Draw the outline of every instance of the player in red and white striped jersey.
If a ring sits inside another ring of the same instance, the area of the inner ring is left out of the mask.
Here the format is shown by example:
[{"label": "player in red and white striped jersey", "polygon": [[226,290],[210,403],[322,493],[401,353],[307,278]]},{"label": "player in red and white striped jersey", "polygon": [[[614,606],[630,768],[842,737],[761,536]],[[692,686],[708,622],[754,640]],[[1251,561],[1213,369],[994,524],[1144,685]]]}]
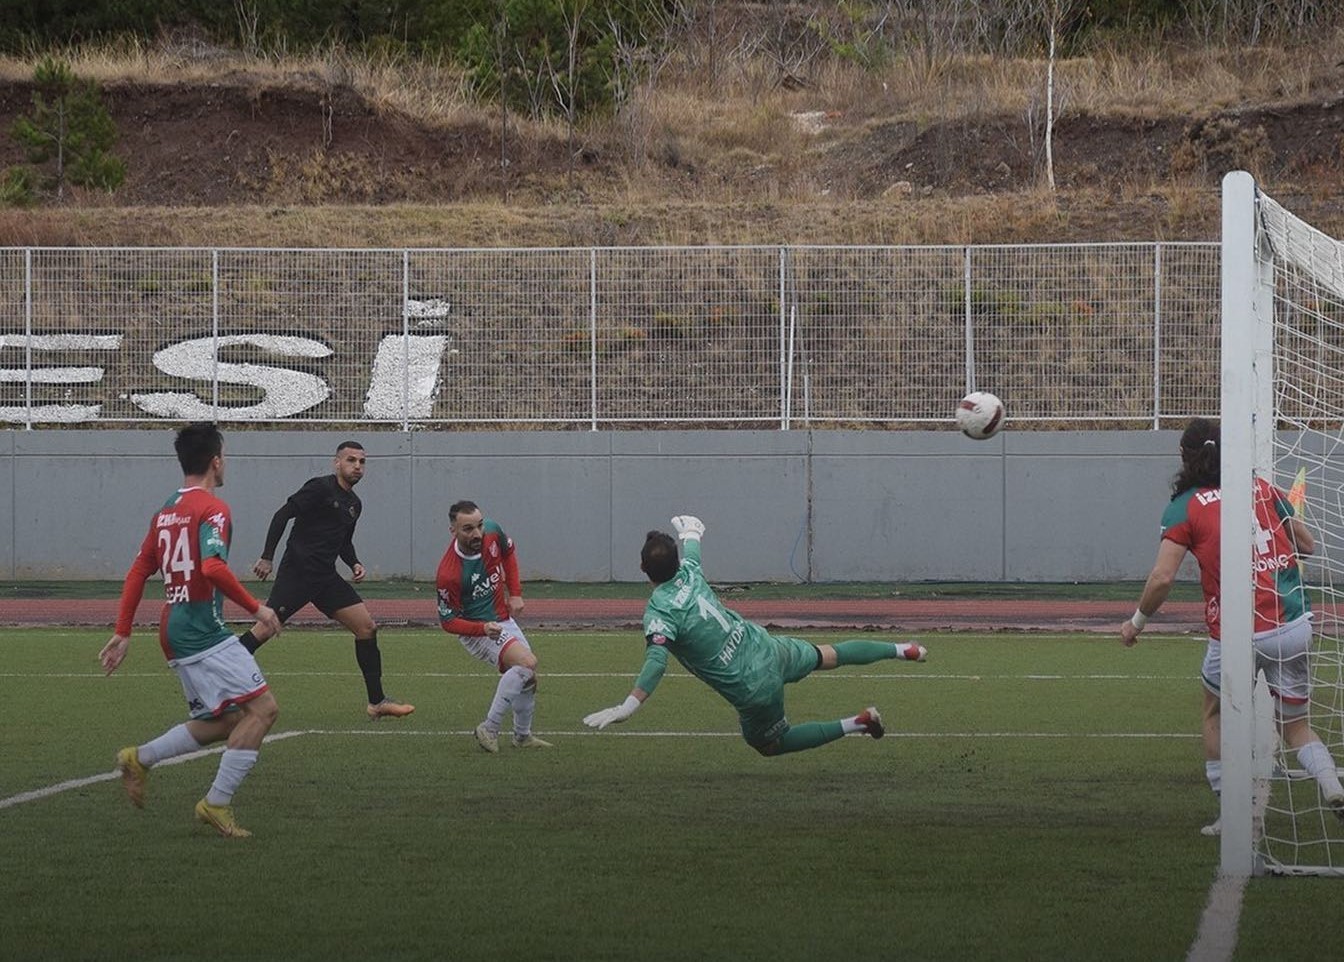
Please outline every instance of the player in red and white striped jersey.
[{"label": "player in red and white striped jersey", "polygon": [[[1256,536],[1250,573],[1254,579],[1254,648],[1256,672],[1263,670],[1276,707],[1276,716],[1284,744],[1296,750],[1300,765],[1317,780],[1325,805],[1344,820],[1344,790],[1331,754],[1307,721],[1311,682],[1308,654],[1312,636],[1310,605],[1302,580],[1298,557],[1315,552],[1315,538],[1281,491],[1262,478],[1255,478],[1253,496]],[[1204,682],[1203,729],[1207,779],[1216,796],[1221,791],[1220,700],[1220,561],[1221,541],[1220,430],[1217,423],[1198,417],[1187,426],[1180,441],[1182,468],[1173,481],[1172,498],[1164,512],[1158,554],[1134,615],[1120,626],[1121,639],[1126,646],[1133,646],[1146,623],[1166,599],[1187,552],[1194,555],[1200,571],[1209,637],[1201,673]],[[1218,821],[1204,827],[1204,835],[1220,834]]]}]

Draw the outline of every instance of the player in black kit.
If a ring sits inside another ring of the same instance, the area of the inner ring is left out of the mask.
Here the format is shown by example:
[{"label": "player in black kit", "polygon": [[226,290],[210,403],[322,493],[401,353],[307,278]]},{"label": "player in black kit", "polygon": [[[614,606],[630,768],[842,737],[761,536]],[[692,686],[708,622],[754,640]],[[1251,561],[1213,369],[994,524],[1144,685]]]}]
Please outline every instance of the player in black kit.
[{"label": "player in black kit", "polygon": [[[274,610],[282,624],[310,602],[322,613],[340,623],[354,634],[356,659],[365,681],[368,695],[367,715],[372,719],[409,715],[415,707],[390,700],[384,693],[381,680],[381,654],[378,647],[376,626],[360,595],[334,568],[338,557],[350,567],[354,583],[364,579],[365,567],[359,562],[351,539],[363,506],[352,488],[362,479],[367,458],[361,444],[348,440],[338,445],[333,474],[310,479],[282,505],[272,518],[261,557],[253,566],[254,575],[263,580],[271,575],[273,554],[290,519],[295,521],[267,605]],[[260,622],[239,639],[253,653],[272,635]]]}]

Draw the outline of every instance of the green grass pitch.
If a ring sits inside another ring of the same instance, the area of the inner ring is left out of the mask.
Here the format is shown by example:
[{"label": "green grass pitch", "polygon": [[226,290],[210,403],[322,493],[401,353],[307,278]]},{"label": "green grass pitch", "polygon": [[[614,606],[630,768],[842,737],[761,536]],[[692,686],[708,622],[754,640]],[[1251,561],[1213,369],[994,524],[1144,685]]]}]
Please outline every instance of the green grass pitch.
[{"label": "green grass pitch", "polygon": [[[214,778],[215,756],[155,769],[146,810],[131,809],[117,780],[97,781],[16,803],[14,797],[109,771],[117,747],[145,740],[184,718],[179,689],[150,632],[141,631],[121,672],[103,679],[95,660],[106,632],[5,629],[0,687],[0,853],[4,959],[66,958],[509,959],[1179,959],[1192,943],[1217,862],[1217,845],[1197,832],[1214,813],[1197,742],[1200,644],[1188,638],[1147,638],[1131,651],[1109,637],[1024,634],[930,636],[927,664],[886,663],[817,674],[788,689],[791,720],[833,719],[878,704],[892,733],[878,743],[858,736],[802,754],[764,760],[741,742],[730,707],[676,668],[633,720],[599,735],[582,729],[583,714],[622,700],[643,655],[634,633],[532,633],[541,668],[536,731],[556,744],[553,751],[482,753],[468,734],[488,705],[496,677],[441,632],[387,629],[381,639],[388,692],[418,706],[407,720],[369,724],[349,637],[334,631],[289,631],[259,652],[282,709],[276,735],[234,803],[253,840],[220,840],[192,821],[192,807]],[[1248,888],[1238,959],[1317,957],[1339,945],[1338,881],[1257,879]]]}]

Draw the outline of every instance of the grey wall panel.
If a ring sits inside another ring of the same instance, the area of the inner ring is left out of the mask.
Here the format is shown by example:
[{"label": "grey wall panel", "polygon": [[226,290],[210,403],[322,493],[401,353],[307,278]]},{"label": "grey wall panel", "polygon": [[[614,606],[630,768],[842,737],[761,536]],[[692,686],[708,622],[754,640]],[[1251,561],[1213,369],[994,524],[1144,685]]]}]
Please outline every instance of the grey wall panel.
[{"label": "grey wall panel", "polygon": [[11,579],[15,577],[15,541],[14,520],[17,510],[17,496],[15,484],[15,460],[13,455],[15,431],[0,431],[0,578]]},{"label": "grey wall panel", "polygon": [[845,434],[832,432],[818,436],[813,458],[813,579],[820,581],[855,580],[1001,580],[1003,570],[1003,462],[1001,438],[978,443],[947,432],[866,432]]},{"label": "grey wall panel", "polygon": [[1100,432],[1093,434],[1016,434],[1006,440],[1004,519],[1005,580],[1100,581],[1142,577],[1152,565],[1158,544],[1159,520],[1169,499],[1168,478],[1178,465],[1178,432],[1137,433]]},{"label": "grey wall panel", "polygon": [[[706,571],[713,580],[1082,580],[1143,578],[1151,565],[1169,481],[1178,464],[1176,432],[1007,432],[987,442],[973,442],[951,431],[834,431],[370,432],[351,436],[367,446],[370,468],[358,491],[366,506],[355,543],[372,576],[431,578],[448,540],[447,507],[463,496],[477,500],[518,541],[525,580],[642,581],[637,555],[647,529],[666,529],[673,513],[697,513],[707,522]],[[0,497],[0,578],[120,578],[146,530],[147,519],[180,483],[170,428],[138,431],[0,431],[0,471],[8,497]],[[226,429],[227,475],[222,494],[235,517],[234,568],[246,572],[259,554],[271,515],[307,478],[328,472],[343,431],[252,432]]]},{"label": "grey wall panel", "polygon": [[613,580],[645,581],[639,569],[639,552],[648,530],[672,531],[668,519],[677,514],[697,514],[708,526],[704,544],[706,576],[712,581],[797,581],[791,566],[796,555],[799,564],[806,556],[806,539],[795,549],[799,531],[806,523],[806,434],[775,432],[642,432],[613,434],[611,514]]},{"label": "grey wall panel", "polygon": [[611,470],[608,435],[590,433],[505,432],[467,435],[415,435],[415,457],[411,468],[413,531],[412,573],[417,579],[432,580],[450,539],[448,509],[456,500],[474,500],[488,516],[496,520],[516,543],[522,579],[601,581],[611,580]]}]

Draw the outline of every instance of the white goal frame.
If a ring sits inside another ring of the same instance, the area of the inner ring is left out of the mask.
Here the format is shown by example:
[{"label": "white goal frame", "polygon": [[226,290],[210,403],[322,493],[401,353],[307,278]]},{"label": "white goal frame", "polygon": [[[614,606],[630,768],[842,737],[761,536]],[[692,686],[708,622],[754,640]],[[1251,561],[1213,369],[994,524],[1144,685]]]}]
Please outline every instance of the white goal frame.
[{"label": "white goal frame", "polygon": [[1221,874],[1242,878],[1263,873],[1344,876],[1344,870],[1329,851],[1324,865],[1282,864],[1258,838],[1276,781],[1282,789],[1283,772],[1271,775],[1277,742],[1268,690],[1255,676],[1253,648],[1253,582],[1250,564],[1254,545],[1253,479],[1258,476],[1275,483],[1276,431],[1281,423],[1276,401],[1276,267],[1303,268],[1308,275],[1321,278],[1331,292],[1343,289],[1344,268],[1336,243],[1304,224],[1297,228],[1309,241],[1299,250],[1296,241],[1284,241],[1285,250],[1277,250],[1271,236],[1284,235],[1284,220],[1296,221],[1259,190],[1251,174],[1236,170],[1223,178],[1221,262],[1221,587]]}]

